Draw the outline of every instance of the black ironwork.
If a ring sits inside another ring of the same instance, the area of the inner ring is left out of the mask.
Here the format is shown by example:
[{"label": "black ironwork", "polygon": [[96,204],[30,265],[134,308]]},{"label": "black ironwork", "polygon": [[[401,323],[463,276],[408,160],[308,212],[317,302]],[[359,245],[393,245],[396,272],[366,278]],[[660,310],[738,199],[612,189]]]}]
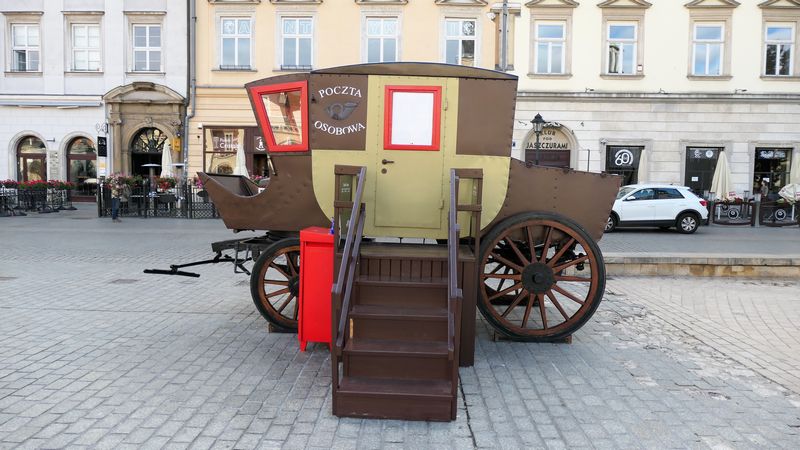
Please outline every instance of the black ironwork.
[{"label": "black ironwork", "polygon": [[[150,192],[149,181],[145,179],[143,183],[131,186],[127,195],[123,195],[120,199],[119,216],[124,217],[138,217],[143,218],[156,217],[197,219],[214,218],[220,218],[214,204],[203,189],[189,185],[182,185],[163,192]],[[108,185],[100,185],[98,192],[98,217],[111,216],[111,208],[112,204],[111,191]]]},{"label": "black ironwork", "polygon": [[167,135],[157,128],[144,128],[138,132],[131,144],[131,153],[162,153],[164,145],[167,140]]}]

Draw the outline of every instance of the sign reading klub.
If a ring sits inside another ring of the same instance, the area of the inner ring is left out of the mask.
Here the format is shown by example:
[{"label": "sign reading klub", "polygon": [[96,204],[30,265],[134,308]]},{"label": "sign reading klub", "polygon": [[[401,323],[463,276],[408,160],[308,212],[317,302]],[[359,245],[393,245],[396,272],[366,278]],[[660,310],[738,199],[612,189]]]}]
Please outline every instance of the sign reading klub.
[{"label": "sign reading klub", "polygon": [[315,118],[309,125],[311,147],[317,150],[364,150],[366,142],[366,130],[368,87],[367,76],[357,75],[327,75],[312,78],[309,88],[310,104],[309,108],[310,116]]}]

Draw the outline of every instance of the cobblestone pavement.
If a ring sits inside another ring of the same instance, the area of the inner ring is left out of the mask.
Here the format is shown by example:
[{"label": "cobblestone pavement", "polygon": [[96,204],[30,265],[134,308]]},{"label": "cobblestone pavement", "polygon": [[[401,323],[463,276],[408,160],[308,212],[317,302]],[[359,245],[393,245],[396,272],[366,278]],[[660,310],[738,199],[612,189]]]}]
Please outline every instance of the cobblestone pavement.
[{"label": "cobblestone pavement", "polygon": [[380,448],[798,448],[800,444],[800,392],[797,372],[800,336],[790,320],[800,315],[800,281],[616,278],[608,281],[608,293],[593,319],[575,336],[572,344],[530,344],[491,340],[489,329],[480,322],[475,367],[461,369],[461,396],[457,422],[437,423],[341,419],[330,416],[330,369],[327,349],[318,345],[299,353],[295,335],[269,333],[249,298],[248,279],[226,266],[199,267],[200,279],[143,275],[141,270],[208,256],[209,242],[232,237],[218,221],[144,220],[126,219],[119,225],[75,213],[0,220],[0,448],[69,447],[114,448]]}]

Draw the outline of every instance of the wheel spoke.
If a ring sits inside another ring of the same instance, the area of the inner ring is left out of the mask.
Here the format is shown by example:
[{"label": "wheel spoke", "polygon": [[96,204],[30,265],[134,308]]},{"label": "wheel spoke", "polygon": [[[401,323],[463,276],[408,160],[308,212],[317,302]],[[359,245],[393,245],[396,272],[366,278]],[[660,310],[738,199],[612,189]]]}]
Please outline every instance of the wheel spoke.
[{"label": "wheel spoke", "polygon": [[500,316],[504,318],[514,309],[512,308],[516,307],[525,296],[528,295],[526,291],[523,290],[521,294],[515,298],[515,299],[506,309]]},{"label": "wheel spoke", "polygon": [[498,279],[510,279],[518,281],[522,280],[521,279],[521,274],[482,274],[483,278],[487,279],[491,278]]},{"label": "wheel spoke", "polygon": [[268,293],[266,293],[266,298],[268,299],[272,297],[290,292],[290,290],[287,286],[287,288],[282,289]]},{"label": "wheel spoke", "polygon": [[[507,279],[501,279],[501,280],[496,290],[497,291],[498,291],[502,290],[503,286],[505,283]],[[509,274],[510,270],[510,268],[506,266],[504,268],[504,275],[505,275]]]},{"label": "wheel spoke", "polygon": [[582,305],[586,302],[585,301],[578,298],[573,294],[568,292],[559,286],[557,285],[553,285],[552,288],[570,299]]},{"label": "wheel spoke", "polygon": [[536,294],[539,300],[539,308],[542,321],[544,330],[548,328],[547,323],[546,313],[545,302],[544,296],[540,294]]},{"label": "wheel spoke", "polygon": [[589,255],[584,255],[581,257],[576,259],[555,267],[553,269],[554,272],[559,272],[567,268],[580,263],[588,260],[589,259]]},{"label": "wheel spoke", "polygon": [[556,281],[577,282],[591,282],[593,278],[589,277],[565,276],[556,276],[554,277]]},{"label": "wheel spoke", "polygon": [[288,280],[292,278],[287,272],[287,271],[284,266],[283,268],[280,266],[273,260],[274,261],[269,264],[269,267],[274,269],[277,271]]},{"label": "wheel spoke", "polygon": [[293,276],[297,276],[299,273],[299,268],[296,264],[293,257],[290,253],[286,253],[285,256],[290,271]]},{"label": "wheel spoke", "polygon": [[525,229],[527,239],[531,254],[530,261],[534,261],[536,260],[535,249],[535,243],[533,240],[533,235],[532,230],[530,226],[526,226]]},{"label": "wheel spoke", "polygon": [[530,314],[534,300],[535,296],[536,295],[530,293],[529,298],[523,318],[522,323],[522,329],[526,328],[526,327]]},{"label": "wheel spoke", "polygon": [[266,279],[264,280],[265,284],[277,285],[282,286],[288,286],[288,281],[282,280],[276,280]]},{"label": "wheel spoke", "polygon": [[570,318],[564,310],[560,303],[557,300],[555,296],[552,292],[552,290],[548,290],[546,294],[553,304],[554,304],[566,321]]},{"label": "wheel spoke", "polygon": [[[548,227],[547,231],[545,235],[545,239],[540,260],[541,263],[545,263],[547,258],[547,254],[551,243],[552,231],[553,227]],[[532,249],[532,253],[534,253],[533,251]]]},{"label": "wheel spoke", "polygon": [[523,268],[519,265],[510,261],[507,259],[492,252],[491,256],[496,260],[520,272],[522,272]]},{"label": "wheel spoke", "polygon": [[498,292],[495,294],[489,297],[490,301],[503,296],[512,291],[514,291],[521,288],[523,284],[519,283],[516,283],[511,286],[510,287]]},{"label": "wheel spoke", "polygon": [[281,313],[291,301],[294,297],[294,294],[290,294],[287,299],[283,302],[279,308],[277,308],[277,312]]},{"label": "wheel spoke", "polygon": [[524,257],[522,253],[518,247],[513,241],[511,238],[507,237],[503,240],[509,245],[520,260],[520,262],[524,265],[526,265],[530,263],[530,261]]},{"label": "wheel spoke", "polygon": [[558,261],[569,248],[574,244],[576,240],[574,238],[570,238],[566,245],[563,245],[560,249],[548,263],[547,261],[547,265],[551,267],[558,262]]}]

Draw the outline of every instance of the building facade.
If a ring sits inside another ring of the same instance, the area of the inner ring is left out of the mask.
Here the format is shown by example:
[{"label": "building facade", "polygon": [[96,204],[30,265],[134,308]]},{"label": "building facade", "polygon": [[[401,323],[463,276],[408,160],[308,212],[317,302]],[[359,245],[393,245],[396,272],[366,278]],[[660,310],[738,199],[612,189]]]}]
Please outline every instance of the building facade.
[{"label": "building facade", "polygon": [[195,116],[190,122],[188,137],[190,171],[232,172],[240,146],[246,155],[250,175],[267,175],[267,161],[264,141],[257,128],[253,113],[243,85],[257,79],[319,68],[371,62],[415,61],[444,62],[488,68],[495,67],[497,24],[491,20],[491,5],[481,0],[344,0],[332,1],[310,0],[210,0],[197,2],[197,87]]},{"label": "building facade", "polygon": [[[160,0],[25,0],[0,0],[0,41],[3,69],[0,73],[0,150],[6,153],[0,159],[0,179],[32,180],[59,179],[79,183],[79,192],[89,193],[92,181],[101,175],[116,171],[139,174],[142,163],[159,161],[165,143],[180,136],[184,117],[187,82],[187,2]],[[107,156],[98,156],[98,143],[101,155],[104,140]],[[175,158],[179,157],[179,148],[174,148]]]},{"label": "building facade", "polygon": [[516,158],[535,160],[536,138],[530,122],[539,112],[549,124],[540,136],[539,161],[543,164],[617,173],[625,176],[625,182],[665,182],[688,185],[700,193],[708,191],[717,159],[723,151],[730,163],[734,189],[739,197],[765,186],[773,196],[787,182],[792,160],[800,157],[800,33],[800,0],[650,0],[611,0],[605,1],[535,0],[513,6],[514,73],[520,77],[514,140]]}]

